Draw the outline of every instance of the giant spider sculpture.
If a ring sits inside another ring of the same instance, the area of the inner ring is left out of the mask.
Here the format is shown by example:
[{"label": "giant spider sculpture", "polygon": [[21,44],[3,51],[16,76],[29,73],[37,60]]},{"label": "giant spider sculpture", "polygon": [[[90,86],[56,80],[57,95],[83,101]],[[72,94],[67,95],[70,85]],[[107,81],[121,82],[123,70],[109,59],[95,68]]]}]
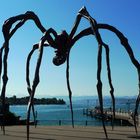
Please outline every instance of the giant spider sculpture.
[{"label": "giant spider sculpture", "polygon": [[[34,45],[32,49],[27,58],[26,69],[26,79],[28,92],[30,96],[28,105],[27,110],[27,139],[29,140],[29,126],[31,107],[34,115],[34,110],[33,101],[36,89],[40,79],[39,78],[39,74],[43,53],[44,47],[50,46],[51,47],[55,49],[56,56],[53,59],[53,63],[58,66],[62,64],[66,61],[67,63],[66,75],[67,79],[67,85],[69,93],[70,105],[72,117],[72,124],[74,128],[73,112],[72,103],[72,92],[70,87],[69,78],[69,57],[71,48],[72,48],[76,41],[77,41],[81,38],[88,35],[94,35],[98,43],[98,47],[97,66],[98,66],[97,71],[97,89],[99,100],[102,117],[102,122],[106,138],[108,138],[103,115],[103,106],[102,83],[101,79],[102,61],[102,51],[103,47],[105,48],[106,56],[106,60],[108,75],[108,80],[110,87],[110,92],[112,100],[113,110],[113,116],[112,120],[114,119],[115,115],[115,103],[114,90],[112,82],[110,65],[109,50],[109,46],[103,42],[103,41],[99,32],[99,29],[105,29],[115,33],[118,38],[119,38],[121,43],[124,47],[130,58],[132,63],[136,68],[138,73],[139,91],[134,112],[134,121],[136,133],[137,133],[137,125],[136,120],[138,113],[138,109],[140,98],[140,65],[138,61],[137,61],[129,44],[128,41],[122,33],[114,27],[110,25],[106,24],[98,24],[95,19],[92,18],[88,12],[85,7],[81,8],[77,15],[76,20],[70,34],[69,34],[64,30],[61,34],[57,34],[55,30],[51,28],[47,30],[43,27],[39,19],[34,13],[29,11],[24,14],[9,18],[10,19],[6,20],[3,26],[3,33],[5,41],[1,49],[0,54],[1,52],[0,59],[0,75],[2,71],[2,65],[3,67],[3,84],[1,94],[2,101],[3,107],[3,131],[5,135],[4,119],[5,113],[5,97],[6,87],[8,79],[7,72],[7,61],[9,49],[9,43],[10,39],[17,29],[21,27],[26,21],[30,19],[33,20],[42,33],[44,33],[39,43]],[[38,58],[36,66],[34,78],[32,86],[31,87],[30,80],[30,63],[32,55],[37,48],[39,51]],[[80,32],[79,34],[75,35],[77,29],[79,24],[82,17],[88,20],[91,26],[91,27],[85,29]],[[11,30],[13,24],[17,22],[18,21],[19,21],[14,28],[10,31],[10,28]],[[4,49],[4,56],[2,55],[3,51]],[[113,127],[113,122],[112,124],[112,129]],[[2,63],[2,59],[3,61],[3,66]]]}]

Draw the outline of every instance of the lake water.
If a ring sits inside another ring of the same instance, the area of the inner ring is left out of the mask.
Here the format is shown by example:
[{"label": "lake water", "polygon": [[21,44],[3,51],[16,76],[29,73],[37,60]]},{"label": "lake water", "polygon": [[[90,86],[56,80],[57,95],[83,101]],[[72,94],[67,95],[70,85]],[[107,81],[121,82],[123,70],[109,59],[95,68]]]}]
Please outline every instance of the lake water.
[{"label": "lake water", "polygon": [[[59,125],[60,119],[62,125],[70,125],[71,123],[71,114],[68,101],[65,102],[67,102],[66,105],[35,105],[35,109],[37,112],[37,116],[38,124],[41,125]],[[83,115],[83,109],[85,108],[94,107],[98,104],[97,99],[88,97],[86,99],[86,97],[84,98],[77,98],[73,100],[74,119],[76,125],[85,125],[87,120],[88,125],[98,126],[102,125],[101,120],[98,120],[89,116]],[[128,99],[122,98],[117,100],[116,101],[116,108],[118,111],[121,107],[121,109],[127,111],[129,108],[129,110],[133,110],[134,108],[134,101],[132,102],[128,101]],[[27,106],[25,105],[16,105],[14,106],[10,106],[10,110],[16,114],[17,116],[21,116],[21,119],[26,119],[26,114]],[[111,105],[111,100],[109,99],[105,99],[104,102],[104,106],[106,107],[110,107]],[[105,125],[110,125],[110,122],[109,122]],[[33,118],[31,114],[31,116],[31,121]]]}]

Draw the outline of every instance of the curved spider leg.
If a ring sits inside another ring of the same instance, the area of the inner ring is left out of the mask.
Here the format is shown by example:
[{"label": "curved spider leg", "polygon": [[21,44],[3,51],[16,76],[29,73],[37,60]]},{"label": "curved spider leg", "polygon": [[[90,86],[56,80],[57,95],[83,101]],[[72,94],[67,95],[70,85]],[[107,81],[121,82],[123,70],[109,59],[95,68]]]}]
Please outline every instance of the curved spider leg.
[{"label": "curved spider leg", "polygon": [[27,111],[27,140],[29,140],[29,127],[30,117],[30,113],[31,107],[33,103],[33,99],[35,94],[36,88],[40,81],[39,76],[40,67],[43,54],[43,45],[44,41],[43,43],[44,40],[41,40],[39,47],[39,53],[37,62],[35,72],[33,83],[31,92],[28,104]]},{"label": "curved spider leg", "polygon": [[75,39],[74,37],[73,39],[74,35],[75,34],[79,24],[82,17],[81,14],[78,13],[77,17],[76,18],[75,22],[71,31],[69,35],[69,39],[67,43],[68,45],[68,50],[67,54],[68,52],[67,59],[67,65],[66,72],[67,86],[69,94],[70,107],[71,111],[72,125],[74,129],[74,117],[73,112],[72,97],[72,91],[70,87],[69,76],[69,58],[70,50],[74,44],[79,38],[79,35],[78,38]]},{"label": "curved spider leg", "polygon": [[[5,41],[3,45],[5,52],[4,50],[3,63],[3,84],[1,94],[2,104],[3,112],[2,110],[3,114],[3,133],[5,134],[4,122],[5,118],[5,98],[6,86],[8,81],[7,70],[7,63],[9,48],[9,43],[10,39],[14,33],[15,33],[17,29],[21,27],[25,22],[26,21],[30,19],[32,19],[40,30],[43,32],[45,32],[46,31],[44,27],[42,26],[38,17],[32,12],[27,12],[24,14],[20,15],[13,17],[12,17],[5,21],[2,29],[4,37],[4,41]],[[19,22],[12,31],[10,31],[12,27],[12,25],[16,22],[18,21],[19,21]]]},{"label": "curved spider leg", "polygon": [[7,72],[7,61],[9,49],[9,41],[7,41],[9,40],[5,41],[4,45],[5,47],[4,52],[3,65],[4,65],[3,68],[4,69],[3,73],[4,73],[2,78],[3,80],[3,84],[1,94],[2,103],[2,107],[3,121],[2,120],[3,133],[5,136],[5,104],[6,106],[5,101],[5,96],[6,86],[8,81]]},{"label": "curved spider leg", "polygon": [[66,72],[67,86],[69,94],[70,107],[71,111],[72,125],[73,129],[74,127],[74,119],[73,115],[74,117],[73,112],[72,98],[72,92],[70,87],[69,76],[69,56],[70,52],[68,52],[67,59],[67,65]]},{"label": "curved spider leg", "polygon": [[102,89],[102,84],[101,77],[102,61],[102,50],[103,42],[97,27],[97,22],[90,16],[85,7],[80,11],[80,14],[88,20],[89,20],[89,21],[91,25],[92,30],[98,43],[98,51],[97,66],[98,64],[97,73],[97,82],[98,80],[97,84],[97,88],[99,100],[101,113],[102,117],[102,122],[106,138],[108,138],[108,137],[105,125],[103,111],[103,104]]},{"label": "curved spider leg", "polygon": [[102,45],[100,44],[98,44],[98,52],[97,65],[98,65],[97,72],[97,82],[98,80],[96,87],[97,85],[97,89],[99,98],[100,108],[102,116],[102,122],[104,130],[106,137],[107,139],[108,137],[105,125],[103,113],[103,104],[102,89],[102,85],[101,76],[102,62]]},{"label": "curved spider leg", "polygon": [[[32,49],[28,55],[26,65],[26,75],[27,89],[30,96],[31,94],[31,89],[29,76],[30,70],[29,72],[30,60],[32,55],[37,48],[38,50],[38,45],[34,45]],[[35,124],[35,128],[37,123],[36,121],[36,118],[34,106],[32,103],[32,108],[33,116]]]},{"label": "curved spider leg", "polygon": [[[28,55],[26,63],[26,77],[27,89],[30,96],[31,94],[31,87],[29,75],[30,75],[30,64],[31,58],[35,50],[39,49],[39,44],[35,44],[34,46],[33,44],[33,47],[29,54]],[[36,128],[37,122],[36,117],[34,109],[34,105],[32,103],[32,109],[34,118],[35,126]],[[49,46],[48,44],[44,44],[44,47]]]},{"label": "curved spider leg", "polygon": [[66,76],[67,82],[67,86],[69,94],[70,108],[71,112],[72,126],[74,129],[74,115],[73,111],[72,98],[72,91],[70,87],[69,76],[69,56],[70,50],[72,46],[74,43],[72,45],[72,39],[76,31],[81,19],[81,15],[79,13],[76,18],[76,20],[74,24],[70,34],[69,35],[69,39],[67,43],[68,48],[67,61]]},{"label": "curved spider leg", "polygon": [[[70,87],[69,76],[69,56],[71,47],[75,44],[76,40],[77,41],[84,36],[91,34],[93,34],[92,30],[91,32],[91,27],[90,29],[84,30],[77,35],[71,40],[70,45],[69,51],[67,57],[67,66],[66,73],[67,85],[69,93],[70,106],[71,110],[72,124],[73,128],[74,126],[74,122],[73,115],[74,117],[73,113],[72,98],[72,92]],[[76,22],[74,28],[73,26],[72,34],[70,35],[71,39],[72,37],[76,31],[77,28],[81,18],[81,16],[77,16]]]},{"label": "curved spider leg", "polygon": [[[3,25],[3,29],[2,30],[5,37],[10,40],[10,39],[17,30],[18,29],[27,21],[29,20],[33,20],[36,25],[40,30],[42,33],[46,32],[46,30],[41,23],[37,15],[34,15],[36,14],[30,11],[28,11],[24,14],[18,15],[10,18],[5,21]],[[19,21],[15,27],[11,30],[13,24],[17,22],[18,21]]]},{"label": "curved spider leg", "polygon": [[[54,29],[50,28],[45,32],[45,33],[43,37],[42,37],[40,42],[39,44],[35,44],[33,47],[33,48],[30,52],[27,58],[26,67],[26,79],[28,92],[30,93],[30,96],[28,104],[27,113],[27,140],[29,140],[29,131],[30,123],[29,125],[30,119],[30,115],[31,107],[33,104],[33,100],[35,93],[35,89],[36,91],[37,86],[39,83],[39,73],[42,57],[43,53],[43,49],[44,45],[46,47],[50,45],[50,46],[55,48],[56,46],[56,45],[53,40],[53,39],[50,34],[53,34],[55,38],[57,35],[57,34]],[[37,62],[36,67],[34,78],[33,84],[32,86],[32,90],[30,86],[29,72],[30,74],[29,68],[30,64],[30,60],[32,55],[36,49],[39,49],[39,54]],[[49,42],[45,43],[46,39]]]},{"label": "curved spider leg", "polygon": [[114,125],[115,111],[115,101],[114,92],[114,88],[112,82],[111,73],[110,62],[109,53],[109,49],[108,44],[107,46],[104,42],[103,45],[105,47],[106,55],[106,60],[107,68],[108,78],[110,89],[110,94],[112,98],[113,111],[112,118],[112,131],[114,129]]},{"label": "curved spider leg", "polygon": [[2,56],[4,47],[2,46],[0,50],[0,82],[1,84],[1,79],[2,67]]},{"label": "curved spider leg", "polygon": [[[1,47],[0,52],[0,85],[1,83],[1,79],[2,67],[2,56],[4,47]],[[4,121],[1,125],[1,129],[5,134],[4,129]],[[4,100],[2,98],[1,96],[1,100]],[[1,89],[1,84],[0,87]],[[3,120],[4,120],[4,119],[3,118]]]},{"label": "curved spider leg", "polygon": [[[112,97],[113,109],[113,116],[115,117],[115,100],[113,92],[114,94],[114,90],[111,77],[111,72],[109,58],[109,48],[103,41],[104,48],[105,46],[106,54],[106,61],[107,65],[108,77],[110,88],[110,93]],[[90,26],[89,28],[87,28],[82,31],[74,37],[71,44],[73,45],[71,45],[72,47],[75,43],[77,41],[81,38],[85,36],[91,35],[95,35],[94,34]],[[112,118],[112,130],[113,128],[113,120],[114,118]]]},{"label": "curved spider leg", "polygon": [[[1,52],[1,56],[0,56],[1,58],[0,59],[1,63],[0,72],[2,72],[2,52],[4,48],[3,64],[4,65],[3,68],[3,82],[1,94],[2,104],[3,108],[2,106],[3,119],[2,123],[3,133],[5,136],[5,98],[6,86],[8,81],[7,70],[7,62],[9,50],[9,43],[10,39],[14,33],[18,28],[19,27],[23,25],[22,23],[18,23],[16,27],[10,32],[11,24],[9,26],[9,23],[5,23],[3,26],[3,28],[4,42]],[[12,35],[11,33],[12,31]]]},{"label": "curved spider leg", "polygon": [[[52,37],[50,36],[51,32],[54,36],[57,35],[55,31],[51,28],[47,30],[44,35],[41,39],[39,44],[35,44],[34,47],[28,56],[27,62],[26,65],[26,80],[29,87],[29,90],[31,90],[30,92],[31,92],[28,104],[27,111],[27,140],[29,140],[29,136],[30,124],[29,125],[30,120],[30,116],[31,106],[32,106],[35,93],[37,87],[40,81],[39,74],[42,58],[43,54],[43,50],[44,46],[49,46],[51,43],[52,47],[54,44],[52,40]],[[35,71],[34,78],[32,86],[32,89],[30,87],[29,72],[29,70],[30,60],[33,53],[38,47],[39,51],[38,58]],[[46,39],[47,40],[49,44],[45,43]]]},{"label": "curved spider leg", "polygon": [[98,53],[97,66],[98,64],[97,73],[97,82],[98,80],[96,87],[97,85],[97,90],[99,98],[100,107],[102,118],[102,122],[104,130],[106,137],[107,139],[108,137],[105,125],[103,113],[103,102],[102,91],[102,87],[101,74],[101,70],[102,66],[101,68],[102,62],[102,46],[101,45],[97,46],[100,47],[98,49]]},{"label": "curved spider leg", "polygon": [[[136,105],[135,105],[134,116],[133,116],[133,120],[134,120],[134,126],[135,126],[135,130],[137,135],[138,134],[137,125],[138,124],[138,108],[139,108],[139,102],[140,102],[140,94],[138,96],[136,100]],[[140,90],[140,83],[139,83],[139,90]],[[139,78],[140,78],[140,75],[139,75]],[[140,79],[139,80],[140,81]],[[140,91],[139,92],[140,92]]]},{"label": "curved spider leg", "polygon": [[[84,17],[89,20],[92,28],[92,32],[94,32],[90,34],[94,34],[97,40],[99,49],[98,54],[98,65],[97,76],[98,82],[97,87],[99,99],[100,105],[101,106],[102,120],[104,131],[107,139],[107,136],[108,138],[107,134],[104,121],[103,114],[103,104],[102,99],[103,101],[102,96],[102,84],[100,76],[101,78],[101,67],[102,61],[101,63],[102,53],[102,47],[103,43],[100,35],[96,26],[97,25],[96,21],[91,18],[86,10],[86,8],[84,7],[81,9],[80,10],[77,16],[76,21],[72,30],[69,36],[70,40],[72,40],[70,44],[72,45],[69,45],[70,47],[71,48],[75,42],[76,41],[80,38],[80,37],[84,32],[84,35],[82,36],[88,35],[91,30],[85,30],[79,34],[74,38],[73,37],[75,33],[80,22],[82,16],[83,17]],[[72,39],[73,38],[73,41]]]},{"label": "curved spider leg", "polygon": [[[36,49],[39,49],[39,44],[34,44],[32,49],[28,55],[26,65],[26,75],[27,89],[30,96],[31,96],[31,91],[32,93],[31,88],[29,75],[30,71],[29,72],[30,61],[33,54]],[[46,47],[50,45],[48,44],[49,42],[52,46],[53,48],[55,45],[53,42],[53,40],[51,36],[50,37],[51,32],[56,38],[57,34],[54,29],[50,28],[45,32],[44,39],[46,37],[48,41],[48,43],[44,43],[43,46]],[[37,124],[36,117],[34,109],[34,106],[32,102],[31,106],[32,104],[32,109],[34,118],[35,126],[35,128]],[[46,40],[42,41],[45,42],[45,41]]]},{"label": "curved spider leg", "polygon": [[98,28],[101,29],[105,29],[110,30],[110,31],[115,33],[118,38],[119,38],[122,45],[125,49],[128,54],[129,57],[133,65],[136,67],[138,75],[138,84],[139,92],[138,96],[136,100],[136,104],[134,114],[134,119],[133,117],[134,121],[135,129],[137,135],[137,126],[136,117],[138,114],[138,110],[140,99],[140,65],[136,58],[135,57],[133,53],[133,51],[129,43],[128,44],[128,40],[119,30],[112,26],[107,24],[98,24]]},{"label": "curved spider leg", "polygon": [[[18,28],[22,26],[24,23],[25,22],[21,22],[17,24],[13,30],[9,33],[8,34],[8,30],[5,28],[8,28],[5,23],[3,26],[3,33],[5,41],[1,49],[0,54],[0,76],[1,78],[2,68],[2,58],[3,48],[4,50],[6,48],[6,44],[8,44],[7,46],[9,47],[9,41],[12,36]],[[6,53],[7,52],[7,59],[8,57],[8,51],[5,52]],[[2,101],[3,99],[4,98],[5,98],[3,95]],[[0,94],[4,94],[6,93],[2,93]],[[7,75],[6,72],[5,75]],[[7,49],[9,50],[9,48]],[[6,57],[5,58],[6,60]]]}]

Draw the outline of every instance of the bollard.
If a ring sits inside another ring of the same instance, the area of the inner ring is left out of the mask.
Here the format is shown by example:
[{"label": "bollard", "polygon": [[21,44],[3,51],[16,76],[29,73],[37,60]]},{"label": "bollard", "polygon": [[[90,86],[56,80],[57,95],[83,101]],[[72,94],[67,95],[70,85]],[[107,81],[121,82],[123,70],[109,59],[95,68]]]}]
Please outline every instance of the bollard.
[{"label": "bollard", "polygon": [[86,127],[88,123],[86,119]]},{"label": "bollard", "polygon": [[61,120],[59,120],[59,126],[61,126]]}]

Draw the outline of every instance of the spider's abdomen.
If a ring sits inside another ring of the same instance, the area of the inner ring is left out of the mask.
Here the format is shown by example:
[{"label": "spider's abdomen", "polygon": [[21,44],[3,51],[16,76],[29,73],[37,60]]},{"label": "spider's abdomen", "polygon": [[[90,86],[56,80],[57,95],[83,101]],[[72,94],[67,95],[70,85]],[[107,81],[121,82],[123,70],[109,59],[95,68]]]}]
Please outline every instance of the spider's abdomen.
[{"label": "spider's abdomen", "polygon": [[57,46],[56,52],[55,50],[56,55],[53,59],[53,64],[57,66],[61,65],[62,64],[66,61],[67,53],[67,49],[68,51],[67,45],[68,35],[66,31],[62,31],[62,33],[56,37],[58,38],[55,39],[55,43]]}]

